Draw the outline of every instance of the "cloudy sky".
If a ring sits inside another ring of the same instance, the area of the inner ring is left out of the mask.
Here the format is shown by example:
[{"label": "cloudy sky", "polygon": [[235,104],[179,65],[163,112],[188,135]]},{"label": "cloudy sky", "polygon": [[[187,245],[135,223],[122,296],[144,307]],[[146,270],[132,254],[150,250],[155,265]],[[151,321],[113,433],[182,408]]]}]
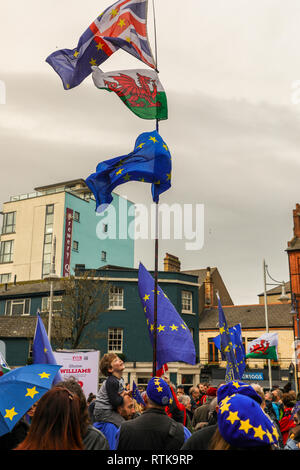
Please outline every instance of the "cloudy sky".
[{"label": "cloudy sky", "polygon": [[[300,200],[299,185],[300,105],[293,94],[300,78],[299,31],[300,3],[296,0],[286,3],[281,0],[187,0],[155,0],[157,32],[158,67],[161,81],[167,93],[170,119],[160,123],[160,133],[169,146],[173,161],[172,188],[161,197],[161,203],[204,204],[204,245],[201,250],[189,251],[185,249],[186,240],[161,240],[159,245],[160,269],[166,251],[180,257],[183,270],[217,266],[235,304],[257,303],[257,295],[263,291],[263,275],[262,264],[265,257],[271,275],[278,280],[288,280],[287,241],[292,238],[292,210]],[[11,195],[31,192],[34,187],[75,178],[85,178],[94,171],[99,161],[130,152],[138,134],[155,129],[154,122],[138,119],[113,95],[96,89],[90,76],[79,86],[69,91],[64,91],[59,77],[44,60],[55,49],[76,47],[79,37],[96,17],[111,4],[111,0],[53,0],[47,3],[36,0],[28,0],[17,4],[6,2],[1,6],[0,52],[0,79],[6,88],[6,104],[0,104],[0,137],[1,171],[0,201],[7,201]],[[118,51],[100,67],[105,71],[143,67],[142,63],[123,51]],[[137,203],[151,204],[150,186],[130,183],[120,187],[117,192]],[[141,260],[150,270],[154,268],[154,242],[150,240],[136,242],[136,267]],[[152,4],[150,0],[148,28],[151,45],[154,50]]]}]

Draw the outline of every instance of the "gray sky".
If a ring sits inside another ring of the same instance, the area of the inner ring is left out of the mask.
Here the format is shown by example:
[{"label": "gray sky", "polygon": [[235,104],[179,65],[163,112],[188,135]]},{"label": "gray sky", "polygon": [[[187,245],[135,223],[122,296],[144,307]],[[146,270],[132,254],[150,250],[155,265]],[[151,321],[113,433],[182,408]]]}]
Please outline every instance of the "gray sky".
[{"label": "gray sky", "polygon": [[[189,0],[184,3],[177,0],[155,0],[160,78],[168,97],[169,119],[160,123],[160,133],[169,146],[173,160],[172,188],[161,196],[161,203],[205,204],[205,240],[203,250],[185,251],[185,240],[160,241],[160,270],[166,251],[180,256],[183,269],[217,266],[236,304],[257,303],[257,295],[263,291],[262,263],[265,258],[272,276],[280,281],[288,279],[287,241],[292,238],[292,211],[299,199],[299,142],[300,106],[292,103],[292,84],[300,78],[299,44],[300,3],[294,0],[285,3],[280,0]],[[0,51],[0,79],[6,84],[6,105],[0,105],[0,136],[1,172],[0,201],[7,201],[10,195],[33,191],[33,187],[90,175],[99,161],[131,152],[138,134],[155,129],[155,122],[138,119],[113,95],[96,89],[90,76],[79,86],[69,91],[63,89],[60,78],[44,60],[55,49],[75,47],[80,36],[101,11],[111,4],[111,0],[91,0],[84,2],[77,0],[52,0],[47,4],[34,0],[15,4],[6,2],[1,8]],[[123,51],[118,51],[100,67],[105,71],[143,67],[142,63]],[[117,192],[138,203],[151,204],[150,185],[129,184],[120,187]],[[136,267],[141,260],[148,269],[154,268],[154,241],[141,241],[136,244]],[[153,51],[152,0],[150,0],[148,30]]]}]

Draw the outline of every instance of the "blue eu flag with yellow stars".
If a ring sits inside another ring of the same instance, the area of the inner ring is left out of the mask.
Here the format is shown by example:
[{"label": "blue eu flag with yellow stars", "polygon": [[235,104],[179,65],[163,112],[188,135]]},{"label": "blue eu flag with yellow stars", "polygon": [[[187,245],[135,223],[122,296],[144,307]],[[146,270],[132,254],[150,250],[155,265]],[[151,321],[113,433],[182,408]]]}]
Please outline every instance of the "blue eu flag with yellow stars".
[{"label": "blue eu flag with yellow stars", "polygon": [[222,358],[226,360],[227,365],[226,368],[225,381],[227,382],[240,379],[240,373],[235,356],[232,338],[231,338],[227,323],[221,303],[219,297],[218,298],[219,324],[220,336],[220,347]]},{"label": "blue eu flag with yellow stars", "polygon": [[144,401],[141,395],[135,382],[133,380],[133,387],[132,394],[133,398],[137,401],[137,403],[141,405],[146,406]]},{"label": "blue eu flag with yellow stars", "polygon": [[[158,285],[157,290],[157,369],[159,369],[165,364],[169,362],[175,362],[180,361],[194,365],[196,362],[196,354],[193,339],[188,327],[166,295]],[[153,347],[154,317],[154,292],[155,284],[153,278],[143,265],[144,264],[140,263],[138,277],[138,284],[139,294],[143,307],[147,323],[150,339]]]},{"label": "blue eu flag with yellow stars", "polygon": [[[242,340],[242,336],[241,323],[229,328],[229,333],[232,341],[235,355],[240,377],[242,378],[246,365],[245,358],[245,352]],[[220,335],[219,335],[213,339],[216,347],[220,350],[221,348],[220,339]],[[223,358],[225,360],[224,355]]]},{"label": "blue eu flag with yellow stars", "polygon": [[127,155],[118,157],[102,162],[97,165],[96,172],[90,175],[85,181],[87,185],[95,196],[96,202],[96,210],[99,213],[106,209],[113,199],[112,192],[115,187],[130,181],[136,181],[152,183],[152,197],[154,202],[158,202],[160,194],[171,188],[171,155],[167,146],[157,131],[141,133],[136,140],[134,150]]},{"label": "blue eu flag with yellow stars", "polygon": [[[37,316],[37,321],[34,339],[32,348],[33,358],[33,364],[50,364],[57,365],[56,360],[54,356],[52,348],[50,343],[42,320],[38,311]],[[54,379],[54,384],[62,380],[60,372],[58,372]]]}]

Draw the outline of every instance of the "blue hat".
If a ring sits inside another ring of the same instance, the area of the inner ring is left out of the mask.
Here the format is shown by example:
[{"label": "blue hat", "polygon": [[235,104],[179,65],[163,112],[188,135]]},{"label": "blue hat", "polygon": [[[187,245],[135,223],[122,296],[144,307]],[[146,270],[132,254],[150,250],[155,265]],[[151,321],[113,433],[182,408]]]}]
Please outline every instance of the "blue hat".
[{"label": "blue hat", "polygon": [[169,405],[169,404],[172,399],[172,394],[169,386],[162,378],[158,377],[153,377],[148,383],[146,393],[150,400],[157,404],[161,406],[165,406]]},{"label": "blue hat", "polygon": [[218,416],[218,424],[219,430],[224,440],[234,447],[241,448],[247,448],[264,446],[273,444],[278,445],[278,433],[276,427],[262,409],[260,405],[261,399],[250,385],[239,382],[230,382],[218,389],[218,401],[219,405]]}]

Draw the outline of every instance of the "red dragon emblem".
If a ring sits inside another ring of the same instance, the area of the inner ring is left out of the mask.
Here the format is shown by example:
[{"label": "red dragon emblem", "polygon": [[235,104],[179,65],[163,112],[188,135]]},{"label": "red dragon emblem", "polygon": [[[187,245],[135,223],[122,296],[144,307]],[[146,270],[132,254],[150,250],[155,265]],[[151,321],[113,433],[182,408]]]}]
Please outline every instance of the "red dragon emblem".
[{"label": "red dragon emblem", "polygon": [[104,80],[105,87],[106,85],[110,91],[114,91],[120,98],[125,97],[132,107],[161,107],[161,102],[157,101],[157,88],[156,81],[147,76],[137,73],[137,82],[131,77],[120,72],[119,76],[114,76],[108,77],[114,79],[117,83],[106,80]]},{"label": "red dragon emblem", "polygon": [[256,344],[251,347],[250,348],[250,353],[261,353],[266,354],[267,350],[269,347],[270,343],[267,341],[263,339],[258,343]]}]

